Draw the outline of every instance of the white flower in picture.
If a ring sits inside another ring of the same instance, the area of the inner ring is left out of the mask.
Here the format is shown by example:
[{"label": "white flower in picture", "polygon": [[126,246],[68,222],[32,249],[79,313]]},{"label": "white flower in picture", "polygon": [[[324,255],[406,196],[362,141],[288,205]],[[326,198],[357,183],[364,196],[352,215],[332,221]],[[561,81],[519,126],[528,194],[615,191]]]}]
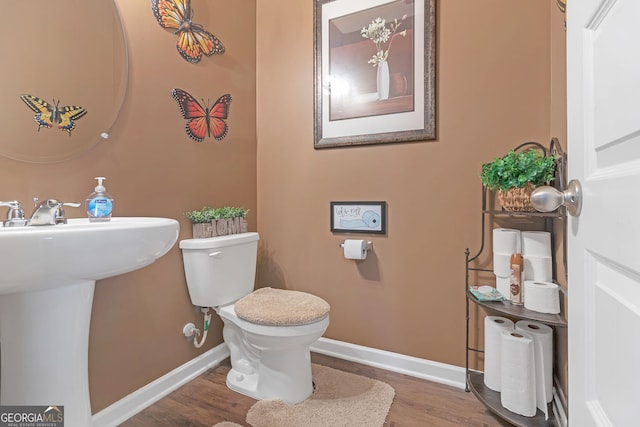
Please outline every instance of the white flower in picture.
[{"label": "white flower in picture", "polygon": [[399,28],[407,17],[406,13],[399,22],[397,18],[387,27],[386,20],[380,17],[375,18],[369,25],[361,29],[361,33],[362,37],[369,39],[373,42],[376,48],[376,53],[368,62],[375,67],[380,63],[387,61],[392,43],[394,38],[399,35],[405,37],[406,35],[406,29],[400,32],[397,32]]}]

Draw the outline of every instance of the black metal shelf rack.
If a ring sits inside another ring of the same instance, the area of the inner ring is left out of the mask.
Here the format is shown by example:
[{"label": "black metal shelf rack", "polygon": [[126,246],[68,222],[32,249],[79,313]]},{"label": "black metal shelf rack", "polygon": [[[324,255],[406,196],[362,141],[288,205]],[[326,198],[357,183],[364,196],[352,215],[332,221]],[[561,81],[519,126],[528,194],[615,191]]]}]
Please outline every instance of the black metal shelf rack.
[{"label": "black metal shelf rack", "polygon": [[[553,327],[567,328],[567,322],[563,313],[557,314],[547,314],[535,312],[520,306],[513,305],[508,301],[479,301],[469,290],[471,272],[493,273],[491,269],[475,267],[474,262],[479,259],[485,250],[487,236],[485,231],[488,224],[494,224],[497,218],[503,221],[519,220],[526,221],[542,221],[544,231],[552,232],[552,241],[554,234],[554,220],[562,221],[563,237],[562,242],[564,270],[566,275],[566,215],[565,208],[561,207],[555,212],[548,213],[538,212],[514,212],[497,209],[489,205],[489,191],[482,186],[481,247],[472,257],[468,247],[465,251],[466,343],[465,355],[466,390],[471,392],[493,413],[504,420],[516,426],[529,427],[549,427],[557,425],[551,416],[547,421],[542,411],[538,410],[534,417],[524,417],[503,408],[500,398],[500,393],[494,391],[485,386],[483,373],[469,368],[469,353],[484,353],[483,349],[475,348],[470,345],[470,305],[474,304],[491,312],[500,314],[515,320],[527,319],[543,323]],[[566,155],[562,150],[557,139],[553,137],[549,151],[557,156],[555,187],[559,190],[564,190],[566,179]],[[538,143],[525,143],[515,148],[516,151],[529,145],[535,146],[543,150],[546,156],[547,149]]]}]

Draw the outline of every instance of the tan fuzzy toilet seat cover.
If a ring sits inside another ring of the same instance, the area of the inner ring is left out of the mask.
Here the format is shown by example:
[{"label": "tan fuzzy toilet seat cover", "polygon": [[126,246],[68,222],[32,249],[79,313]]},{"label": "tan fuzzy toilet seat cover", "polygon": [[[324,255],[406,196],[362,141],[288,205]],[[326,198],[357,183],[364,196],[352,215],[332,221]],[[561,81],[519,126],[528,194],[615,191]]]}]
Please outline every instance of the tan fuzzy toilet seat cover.
[{"label": "tan fuzzy toilet seat cover", "polygon": [[314,295],[297,291],[277,289],[267,287],[259,289],[237,301],[235,305],[235,311],[237,316],[242,319],[253,323],[274,326],[289,326],[309,324],[326,317],[329,313],[330,307],[326,301]]}]

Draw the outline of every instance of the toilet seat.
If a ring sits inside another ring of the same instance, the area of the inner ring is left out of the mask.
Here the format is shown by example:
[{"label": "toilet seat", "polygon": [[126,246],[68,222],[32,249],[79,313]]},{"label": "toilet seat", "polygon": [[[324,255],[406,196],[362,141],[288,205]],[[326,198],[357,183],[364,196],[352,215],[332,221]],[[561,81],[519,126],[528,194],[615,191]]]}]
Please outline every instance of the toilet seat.
[{"label": "toilet seat", "polygon": [[329,304],[321,298],[314,295],[303,292],[266,287],[259,289],[237,301],[235,305],[235,312],[238,318],[254,324],[278,327],[304,325],[317,322],[328,316],[330,308]]},{"label": "toilet seat", "polygon": [[323,318],[312,323],[308,323],[303,325],[281,326],[276,326],[262,325],[244,320],[238,317],[235,311],[235,303],[220,307],[216,307],[216,311],[220,317],[235,324],[244,331],[258,335],[277,337],[292,337],[308,335],[317,332],[324,333],[329,323],[329,317],[328,315]]}]

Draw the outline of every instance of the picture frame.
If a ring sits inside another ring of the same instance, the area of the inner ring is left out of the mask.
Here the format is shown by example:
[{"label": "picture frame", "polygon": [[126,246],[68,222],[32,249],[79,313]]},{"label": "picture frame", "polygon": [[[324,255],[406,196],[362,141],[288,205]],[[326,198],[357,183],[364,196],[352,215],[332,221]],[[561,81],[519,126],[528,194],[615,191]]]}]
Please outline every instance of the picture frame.
[{"label": "picture frame", "polygon": [[435,139],[435,0],[314,0],[314,148],[321,148],[431,140]]},{"label": "picture frame", "polygon": [[332,201],[330,204],[330,230],[334,233],[354,233],[377,234],[386,234],[386,201]]}]

